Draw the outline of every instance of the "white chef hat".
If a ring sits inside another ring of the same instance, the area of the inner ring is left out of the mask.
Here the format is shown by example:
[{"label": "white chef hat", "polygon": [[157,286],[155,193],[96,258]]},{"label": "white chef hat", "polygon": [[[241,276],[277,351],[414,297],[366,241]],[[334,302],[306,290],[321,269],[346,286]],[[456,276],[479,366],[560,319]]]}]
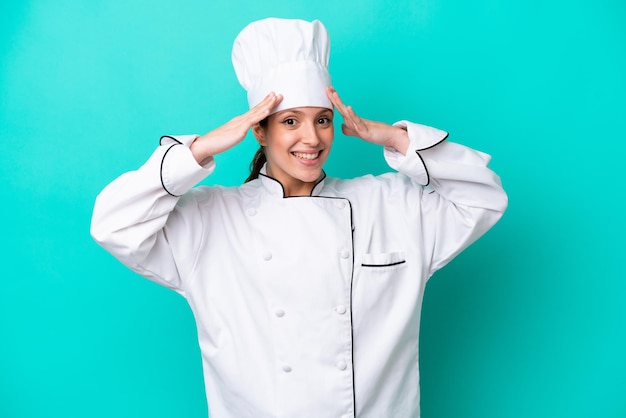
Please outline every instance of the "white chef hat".
[{"label": "white chef hat", "polygon": [[283,100],[272,112],[298,107],[312,106],[332,109],[333,105],[326,95],[325,88],[331,84],[328,69],[330,43],[326,27],[319,21],[308,22],[304,20],[269,18],[251,23],[242,30],[235,40],[232,53],[232,60],[239,82],[247,92],[249,107],[253,107],[260,102],[272,91],[283,96]]}]

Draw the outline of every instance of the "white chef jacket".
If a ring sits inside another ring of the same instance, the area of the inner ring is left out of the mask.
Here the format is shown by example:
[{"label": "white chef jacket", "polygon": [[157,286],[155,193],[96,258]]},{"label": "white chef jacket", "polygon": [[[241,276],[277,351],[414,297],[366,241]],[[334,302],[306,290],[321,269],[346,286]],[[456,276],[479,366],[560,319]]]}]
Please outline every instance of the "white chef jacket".
[{"label": "white chef jacket", "polygon": [[385,159],[396,172],[347,180],[325,177],[315,186],[310,197],[284,197],[281,184],[264,173],[257,179],[238,187],[191,187],[215,169],[214,160],[200,167],[187,147],[197,136],[163,137],[160,146],[140,169],[122,175],[103,190],[96,200],[91,231],[96,241],[134,271],[176,291],[187,299],[196,320],[211,418],[317,417],[419,417],[418,337],[421,305],[427,279],[499,220],[508,203],[498,176],[487,167],[490,156],[446,140],[446,132],[401,120],[396,124],[407,129],[411,143],[406,156],[385,147]]}]

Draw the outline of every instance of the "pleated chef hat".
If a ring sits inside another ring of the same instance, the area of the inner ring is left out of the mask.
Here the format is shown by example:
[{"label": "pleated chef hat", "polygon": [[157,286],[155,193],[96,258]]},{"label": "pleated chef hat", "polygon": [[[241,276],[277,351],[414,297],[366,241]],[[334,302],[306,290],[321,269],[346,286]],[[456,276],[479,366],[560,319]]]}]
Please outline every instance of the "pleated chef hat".
[{"label": "pleated chef hat", "polygon": [[253,107],[260,102],[272,91],[283,96],[283,100],[272,112],[298,107],[312,106],[333,109],[332,104],[326,95],[325,88],[331,84],[328,69],[330,41],[325,26],[319,21],[308,22],[303,20],[268,18],[251,23],[242,30],[235,40],[232,53],[232,60],[238,80],[247,92],[249,107]]}]

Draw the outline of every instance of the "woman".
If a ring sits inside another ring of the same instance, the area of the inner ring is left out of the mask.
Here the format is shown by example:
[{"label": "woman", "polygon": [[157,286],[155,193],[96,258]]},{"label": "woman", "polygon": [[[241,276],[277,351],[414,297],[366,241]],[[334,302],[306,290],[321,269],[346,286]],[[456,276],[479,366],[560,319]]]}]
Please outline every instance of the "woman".
[{"label": "woman", "polygon": [[[268,19],[252,23],[239,34],[232,53],[237,76],[248,93],[249,111],[203,136],[162,137],[162,144],[139,170],[124,174],[104,189],[97,199],[92,222],[92,236],[132,270],[180,293],[189,303],[197,323],[210,417],[419,417],[418,335],[421,304],[427,279],[497,222],[508,204],[498,178],[487,166],[489,156],[446,140],[446,132],[405,121],[392,125],[362,119],[346,106],[331,86],[328,71],[328,38],[322,23],[296,20]],[[343,133],[382,145],[388,165],[399,172],[344,180],[326,177],[322,169],[333,143],[333,106],[344,117]],[[215,169],[213,157],[239,143],[251,128],[260,146],[249,181],[240,187],[191,187]]]}]

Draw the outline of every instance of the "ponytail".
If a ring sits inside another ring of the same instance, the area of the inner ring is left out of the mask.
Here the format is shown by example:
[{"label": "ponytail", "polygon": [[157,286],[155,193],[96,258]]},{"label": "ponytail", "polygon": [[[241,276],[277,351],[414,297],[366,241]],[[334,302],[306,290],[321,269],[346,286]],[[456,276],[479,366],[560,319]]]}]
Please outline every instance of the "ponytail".
[{"label": "ponytail", "polygon": [[[265,149],[262,145],[254,155],[253,159],[250,164],[250,174],[244,183],[257,179],[263,166],[267,161],[265,153]],[[264,130],[267,128],[268,118],[265,118],[259,122],[260,127]]]},{"label": "ponytail", "polygon": [[258,178],[261,169],[265,163],[266,159],[265,150],[263,146],[261,146],[254,155],[253,159],[250,164],[250,174],[244,183],[246,183]]}]

